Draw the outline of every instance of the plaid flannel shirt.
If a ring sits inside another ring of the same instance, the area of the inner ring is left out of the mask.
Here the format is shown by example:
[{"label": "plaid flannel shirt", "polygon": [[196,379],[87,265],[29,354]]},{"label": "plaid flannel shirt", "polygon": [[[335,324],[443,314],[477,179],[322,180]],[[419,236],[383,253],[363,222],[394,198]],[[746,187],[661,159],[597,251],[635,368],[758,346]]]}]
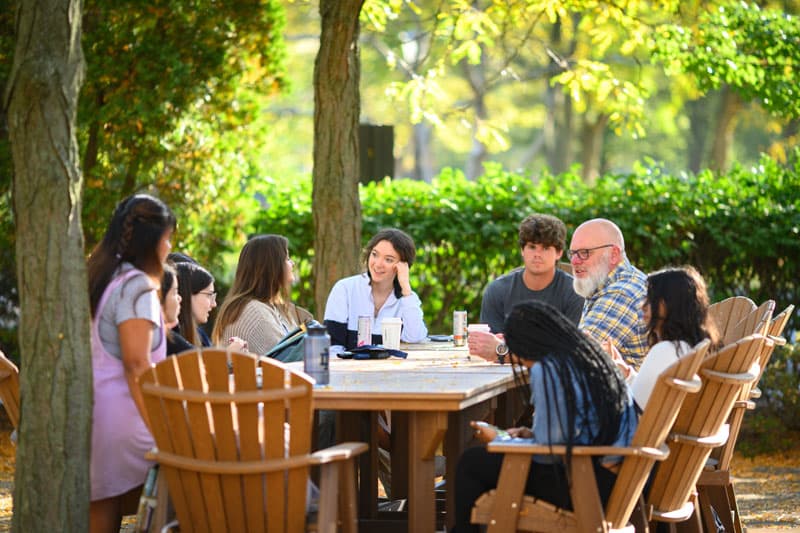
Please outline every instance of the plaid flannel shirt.
[{"label": "plaid flannel shirt", "polygon": [[636,268],[626,259],[610,273],[605,283],[590,297],[585,300],[579,328],[589,334],[598,342],[610,339],[627,363],[638,369],[648,349],[645,325],[643,319],[642,305],[646,297],[647,278],[645,274]]}]

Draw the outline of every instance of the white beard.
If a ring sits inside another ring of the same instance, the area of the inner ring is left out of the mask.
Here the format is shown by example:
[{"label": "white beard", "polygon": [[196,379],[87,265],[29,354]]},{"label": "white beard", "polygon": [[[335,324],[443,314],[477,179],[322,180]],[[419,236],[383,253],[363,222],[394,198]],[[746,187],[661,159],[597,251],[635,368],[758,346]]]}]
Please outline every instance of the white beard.
[{"label": "white beard", "polygon": [[579,278],[575,277],[573,281],[573,287],[576,293],[584,298],[590,298],[606,281],[610,271],[610,258],[604,254],[601,260],[594,271],[590,271],[587,278]]}]

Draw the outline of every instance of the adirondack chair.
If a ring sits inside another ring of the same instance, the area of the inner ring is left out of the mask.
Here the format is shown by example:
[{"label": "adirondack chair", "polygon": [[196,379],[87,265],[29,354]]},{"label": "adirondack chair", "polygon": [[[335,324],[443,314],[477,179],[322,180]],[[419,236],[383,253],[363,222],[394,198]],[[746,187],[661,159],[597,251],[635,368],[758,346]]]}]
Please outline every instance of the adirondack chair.
[{"label": "adirondack chair", "polygon": [[731,344],[746,336],[758,333],[766,336],[776,303],[772,300],[767,300],[745,316],[737,323],[733,327],[729,327],[725,335],[721,336],[723,346]]},{"label": "adirondack chair", "polygon": [[14,428],[17,429],[19,425],[20,411],[20,398],[19,394],[20,388],[18,367],[0,351],[0,399]]},{"label": "adirondack chair", "polygon": [[756,304],[749,298],[744,296],[733,296],[711,304],[708,309],[709,315],[716,326],[721,340],[723,339],[728,331],[733,329],[740,321],[757,308]]},{"label": "adirondack chair", "polygon": [[771,321],[768,330],[768,335],[772,337],[782,337],[783,332],[789,321],[794,311],[795,307],[792,303],[779,313],[780,314],[774,316]]},{"label": "adirondack chair", "polygon": [[735,401],[740,397],[744,388],[750,387],[758,375],[758,362],[768,338],[762,335],[752,335],[722,349],[705,360],[700,370],[703,386],[699,394],[687,398],[679,413],[668,442],[671,453],[665,462],[659,464],[647,497],[646,513],[652,522],[668,522],[673,528],[676,523],[690,521],[682,527],[700,531],[699,515],[696,511],[696,496],[695,485],[713,448],[721,445],[728,439],[729,427],[726,423]]},{"label": "adirondack chair", "polygon": [[[570,531],[577,532],[618,530],[633,531],[633,526],[628,525],[631,515],[655,461],[666,459],[665,439],[687,394],[700,390],[700,381],[696,373],[710,345],[709,341],[702,341],[691,351],[660,374],[629,447],[593,446],[574,446],[571,466],[573,483],[570,489],[574,510],[560,509],[549,503],[523,494],[532,454],[566,454],[566,447],[493,442],[488,445],[488,451],[505,454],[497,489],[483,494],[476,502],[470,518],[473,523],[488,524],[488,532],[525,531]],[[592,463],[593,457],[608,455],[624,455],[609,501],[604,509],[597,489]]]},{"label": "adirondack chair", "polygon": [[168,358],[147,371],[139,380],[146,411],[156,444],[151,454],[165,478],[181,532],[271,531],[292,532],[305,530],[310,466],[320,465],[320,494],[317,531],[334,532],[339,524],[344,531],[356,532],[355,456],[367,449],[364,443],[346,443],[310,454],[313,407],[312,380],[303,374],[290,370],[280,362],[237,352],[206,348]]},{"label": "adirondack chair", "polygon": [[[743,528],[730,472],[730,467],[735,447],[746,411],[754,409],[756,404],[751,400],[761,394],[754,386],[750,391],[746,386],[735,403],[729,419],[730,436],[724,445],[712,451],[711,456],[698,480],[697,485],[701,518],[705,531],[715,531],[714,517],[711,510],[713,508],[726,531],[743,532]],[[768,340],[765,344],[759,363],[760,373],[756,382],[760,379],[776,346],[784,345],[787,341],[781,336],[794,309],[794,305],[790,305],[773,318],[768,327]]]}]

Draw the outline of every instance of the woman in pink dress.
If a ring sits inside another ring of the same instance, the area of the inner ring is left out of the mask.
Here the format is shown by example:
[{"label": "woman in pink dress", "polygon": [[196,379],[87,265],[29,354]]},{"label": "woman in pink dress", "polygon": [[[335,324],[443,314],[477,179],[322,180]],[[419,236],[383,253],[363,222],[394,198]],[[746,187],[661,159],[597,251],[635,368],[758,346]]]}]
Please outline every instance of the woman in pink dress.
[{"label": "woman in pink dress", "polygon": [[139,376],[154,363],[164,359],[166,352],[166,341],[158,291],[165,261],[171,247],[170,239],[176,224],[175,217],[164,203],[150,195],[133,195],[119,203],[104,237],[91,254],[87,262],[92,322],[91,337],[94,396],[90,472],[91,493],[90,514],[90,532],[119,532],[122,515],[135,513],[141,489],[151,462],[144,459],[144,455],[154,444],[146,418],[142,397],[137,382]]}]

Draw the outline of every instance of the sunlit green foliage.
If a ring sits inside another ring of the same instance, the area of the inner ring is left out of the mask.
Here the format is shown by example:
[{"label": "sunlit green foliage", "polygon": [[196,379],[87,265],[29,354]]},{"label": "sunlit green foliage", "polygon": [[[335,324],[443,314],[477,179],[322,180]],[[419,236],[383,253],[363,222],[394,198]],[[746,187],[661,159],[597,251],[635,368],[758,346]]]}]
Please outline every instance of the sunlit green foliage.
[{"label": "sunlit green foliage", "polygon": [[[131,193],[145,191],[157,194],[175,210],[180,224],[173,245],[197,257],[215,272],[222,272],[227,259],[225,250],[238,250],[248,231],[248,215],[257,205],[248,191],[250,182],[260,176],[248,154],[255,153],[260,145],[257,136],[248,133],[249,124],[262,107],[264,99],[287,86],[284,71],[284,12],[280,0],[218,2],[214,0],[158,0],[149,2],[100,0],[84,4],[82,44],[87,66],[79,103],[78,132],[84,178],[83,225],[88,249],[98,241],[118,200]],[[14,347],[16,316],[16,265],[11,195],[12,167],[4,114],[0,113],[0,264],[0,344]],[[14,9],[0,9],[0,88],[5,86],[14,46]]]},{"label": "sunlit green foliage", "polygon": [[[410,43],[425,50],[423,61],[415,66],[413,75],[391,85],[390,96],[405,104],[412,124],[423,120],[452,130],[459,121],[472,122],[474,130],[468,135],[484,142],[495,152],[507,149],[510,121],[475,119],[473,109],[458,102],[469,96],[465,91],[443,91],[442,80],[462,72],[463,61],[474,66],[483,61],[490,91],[508,84],[515,91],[541,91],[531,85],[540,80],[549,80],[569,94],[578,113],[587,115],[590,122],[606,115],[612,130],[619,134],[627,131],[638,137],[644,136],[646,128],[645,103],[652,90],[653,69],[648,72],[647,38],[655,25],[674,18],[678,2],[629,1],[620,6],[614,2],[591,0],[544,1],[538,0],[486,0],[479,2],[456,0],[445,2],[387,2],[372,0],[365,5],[367,27],[374,28],[391,51],[385,54],[391,68],[408,69],[401,56],[403,45]],[[398,41],[393,32],[409,25],[410,11],[422,22],[411,32],[405,31]]]},{"label": "sunlit green foliage", "polygon": [[[268,95],[284,85],[282,69],[284,16],[280,1],[254,2],[238,1],[232,2],[164,0],[144,3],[132,0],[88,3],[84,18],[84,47],[87,63],[86,81],[81,94],[79,117],[85,187],[84,228],[88,246],[96,241],[108,220],[111,205],[108,192],[113,190],[116,200],[143,188],[156,191],[181,215],[188,206],[209,222],[224,216],[234,223],[244,206],[235,201],[236,195],[226,194],[224,190],[238,186],[243,174],[240,165],[229,166],[239,146],[224,139],[230,133],[241,133],[257,108],[237,96],[250,87]],[[193,232],[228,232],[229,225],[200,227],[183,226],[178,236],[182,239]],[[177,244],[181,245],[198,241],[196,234]]]},{"label": "sunlit green foliage", "polygon": [[745,100],[756,100],[766,109],[777,115],[791,118],[800,117],[800,86],[797,80],[800,73],[800,19],[775,9],[762,9],[756,3],[730,2],[702,15],[696,26],[674,25],[664,26],[654,33],[655,57],[666,64],[670,70],[693,74],[700,89],[706,91],[727,84],[737,90]]}]

